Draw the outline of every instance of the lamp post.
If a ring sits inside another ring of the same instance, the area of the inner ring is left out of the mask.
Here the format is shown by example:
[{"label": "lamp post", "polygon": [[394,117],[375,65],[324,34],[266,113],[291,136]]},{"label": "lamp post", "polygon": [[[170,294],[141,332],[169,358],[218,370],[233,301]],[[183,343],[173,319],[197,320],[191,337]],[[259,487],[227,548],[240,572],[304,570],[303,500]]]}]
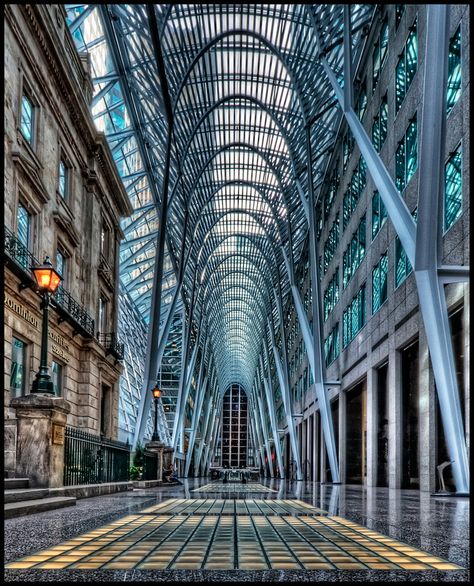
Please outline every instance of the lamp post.
[{"label": "lamp post", "polygon": [[154,423],[154,429],[152,437],[152,441],[160,441],[160,439],[158,433],[157,423],[158,409],[158,401],[161,395],[161,391],[157,384],[156,384],[152,391],[155,406]]},{"label": "lamp post", "polygon": [[42,300],[41,307],[43,311],[42,333],[41,348],[40,367],[32,386],[31,393],[44,393],[54,395],[54,386],[49,373],[48,364],[48,311],[51,295],[55,293],[59,284],[62,279],[61,275],[56,271],[51,263],[50,259],[47,255],[42,265],[35,267],[31,267],[38,285]]}]

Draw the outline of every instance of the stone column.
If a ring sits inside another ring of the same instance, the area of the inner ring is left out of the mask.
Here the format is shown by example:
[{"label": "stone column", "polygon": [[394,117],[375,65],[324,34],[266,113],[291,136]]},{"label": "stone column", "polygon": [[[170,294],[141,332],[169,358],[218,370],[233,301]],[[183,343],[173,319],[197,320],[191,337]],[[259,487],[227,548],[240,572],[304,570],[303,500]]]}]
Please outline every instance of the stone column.
[{"label": "stone column", "polygon": [[347,401],[346,392],[341,389],[338,394],[339,407],[338,410],[338,425],[339,429],[338,433],[339,437],[339,451],[338,455],[339,459],[340,475],[340,483],[346,483],[346,461],[347,453],[346,455],[347,433]]},{"label": "stone column", "polygon": [[367,487],[373,487],[377,486],[377,464],[378,452],[377,439],[378,417],[377,413],[378,403],[377,388],[378,382],[378,371],[374,368],[370,368],[367,372],[367,391],[366,395],[367,405],[367,457]]},{"label": "stone column", "polygon": [[403,453],[402,455],[402,437],[403,433],[402,424],[402,400],[401,377],[401,354],[394,348],[390,348],[389,353],[388,380],[389,392],[388,397],[389,429],[388,434],[389,444],[388,449],[389,471],[389,488],[394,489],[400,489],[402,478]]},{"label": "stone column", "polygon": [[152,441],[144,445],[145,449],[149,451],[157,453],[158,456],[157,461],[157,465],[156,478],[159,482],[163,481],[162,475],[163,465],[163,452],[166,446],[162,442],[158,441]]},{"label": "stone column", "polygon": [[65,429],[67,415],[70,411],[70,404],[62,398],[39,393],[32,394],[12,399],[10,406],[16,410],[17,426],[16,477],[29,478],[31,488],[53,488],[63,486]]}]

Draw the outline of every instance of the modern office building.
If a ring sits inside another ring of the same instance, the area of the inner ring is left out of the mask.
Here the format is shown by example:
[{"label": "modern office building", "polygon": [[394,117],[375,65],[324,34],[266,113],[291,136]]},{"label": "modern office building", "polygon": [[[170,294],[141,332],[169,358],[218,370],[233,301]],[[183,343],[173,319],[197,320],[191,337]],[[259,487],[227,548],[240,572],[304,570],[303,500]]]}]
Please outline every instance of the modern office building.
[{"label": "modern office building", "polygon": [[[413,579],[468,580],[469,434],[469,289],[470,5],[65,4],[5,6],[5,119],[4,426],[7,517],[33,516],[11,520],[6,577],[11,580],[53,571],[57,580],[111,579],[108,570],[136,572],[137,580],[207,580],[213,571],[255,572],[254,580],[275,581],[282,570],[303,580],[375,580]],[[87,512],[86,496],[108,515],[94,513],[75,530],[45,541],[43,549],[18,547],[27,523],[55,523],[45,510],[59,506]],[[36,275],[46,256],[62,279],[56,291],[42,286]],[[182,485],[165,487],[174,470]]]}]

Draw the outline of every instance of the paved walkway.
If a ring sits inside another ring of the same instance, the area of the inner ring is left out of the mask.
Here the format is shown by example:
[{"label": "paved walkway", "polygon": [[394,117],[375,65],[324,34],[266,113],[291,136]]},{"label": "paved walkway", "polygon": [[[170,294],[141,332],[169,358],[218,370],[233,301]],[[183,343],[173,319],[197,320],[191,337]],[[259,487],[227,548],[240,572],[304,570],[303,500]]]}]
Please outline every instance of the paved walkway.
[{"label": "paved walkway", "polygon": [[[176,580],[185,581],[250,579],[268,581],[285,579],[302,581],[319,580],[333,581],[348,580],[466,580],[468,576],[468,499],[437,499],[412,491],[394,491],[348,486],[334,487],[308,483],[265,481],[261,484],[225,484],[216,497],[220,484],[201,479],[176,487],[165,487],[79,501],[69,514],[74,515],[78,507],[89,513],[75,531],[67,521],[67,509],[6,521],[6,579],[38,581],[121,581]],[[54,524],[66,530],[49,536],[38,528]],[[26,530],[30,533],[27,543],[14,543]]]}]

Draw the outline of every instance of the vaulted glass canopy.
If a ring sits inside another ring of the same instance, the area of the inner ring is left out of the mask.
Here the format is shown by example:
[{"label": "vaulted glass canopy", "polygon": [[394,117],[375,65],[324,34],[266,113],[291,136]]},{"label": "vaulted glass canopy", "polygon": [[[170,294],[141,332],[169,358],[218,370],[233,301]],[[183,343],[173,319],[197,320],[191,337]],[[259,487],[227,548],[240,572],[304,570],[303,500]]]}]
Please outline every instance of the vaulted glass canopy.
[{"label": "vaulted glass canopy", "polygon": [[[118,168],[134,208],[134,214],[123,222],[125,237],[119,258],[122,283],[146,322],[150,317],[160,207],[162,203],[167,139],[171,140],[166,241],[160,319],[164,318],[176,287],[179,270],[184,269],[181,296],[192,342],[209,345],[204,360],[215,369],[215,380],[221,395],[232,384],[240,384],[249,394],[255,378],[269,314],[278,321],[273,292],[287,296],[290,284],[284,256],[297,264],[308,229],[307,209],[308,155],[305,133],[310,126],[312,176],[317,196],[341,119],[334,92],[318,58],[324,55],[339,81],[343,84],[343,5],[258,5],[234,4],[136,5],[67,5],[68,24],[79,49],[90,54],[94,87],[92,109],[98,128],[106,133]],[[363,30],[372,17],[375,6],[351,5],[353,56],[358,60]],[[161,58],[164,64],[165,82],[158,66]]]}]

